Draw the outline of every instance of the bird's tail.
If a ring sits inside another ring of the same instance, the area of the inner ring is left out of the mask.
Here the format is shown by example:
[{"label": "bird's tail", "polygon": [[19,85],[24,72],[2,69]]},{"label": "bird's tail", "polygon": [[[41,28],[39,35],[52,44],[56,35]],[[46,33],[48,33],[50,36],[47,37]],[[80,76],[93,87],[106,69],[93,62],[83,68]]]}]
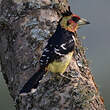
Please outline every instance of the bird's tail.
[{"label": "bird's tail", "polygon": [[[31,91],[36,89],[38,85],[40,80],[42,79],[43,75],[46,73],[45,69],[40,69],[28,80],[26,84],[23,86],[23,88],[20,90],[20,95],[24,95],[33,91]],[[33,92],[34,92],[34,91]]]}]

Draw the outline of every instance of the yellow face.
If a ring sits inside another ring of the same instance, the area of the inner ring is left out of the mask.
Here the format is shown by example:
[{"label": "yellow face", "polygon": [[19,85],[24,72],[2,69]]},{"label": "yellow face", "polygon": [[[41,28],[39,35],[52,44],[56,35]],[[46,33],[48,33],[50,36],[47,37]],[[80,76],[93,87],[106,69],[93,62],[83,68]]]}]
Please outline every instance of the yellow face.
[{"label": "yellow face", "polygon": [[74,14],[71,14],[73,15],[63,17],[61,21],[60,22],[61,27],[65,29],[66,30],[70,31],[71,32],[75,32],[78,28],[79,26],[80,28],[80,25],[90,24],[89,23],[86,19],[81,18],[78,16]]},{"label": "yellow face", "polygon": [[[78,24],[74,21],[72,19],[74,16],[74,14],[70,15],[72,16],[67,16],[63,17],[60,23],[61,26],[65,29],[69,31],[74,32],[77,30],[78,26]],[[80,19],[79,16],[78,18]]]}]

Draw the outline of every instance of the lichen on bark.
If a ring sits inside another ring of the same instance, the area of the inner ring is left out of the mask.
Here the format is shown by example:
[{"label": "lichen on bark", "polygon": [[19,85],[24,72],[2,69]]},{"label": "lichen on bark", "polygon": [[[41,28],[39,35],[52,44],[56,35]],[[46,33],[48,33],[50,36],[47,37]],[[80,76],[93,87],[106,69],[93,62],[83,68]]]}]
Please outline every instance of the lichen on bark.
[{"label": "lichen on bark", "polygon": [[27,0],[29,1],[23,0],[2,0],[0,7],[0,50],[1,70],[3,74],[5,80],[9,89],[10,94],[15,102],[16,109],[19,110],[105,110],[102,98],[101,98],[92,76],[90,70],[88,66],[87,61],[84,50],[80,41],[76,33],[76,42],[75,53],[71,62],[65,73],[65,74],[72,78],[69,80],[61,77],[59,74],[47,73],[40,82],[36,92],[34,94],[30,94],[26,96],[19,96],[19,91],[23,86],[28,79],[36,72],[37,68],[37,64],[44,48],[49,38],[55,31],[58,22],[61,17],[62,13],[68,10],[68,4],[67,0]]}]

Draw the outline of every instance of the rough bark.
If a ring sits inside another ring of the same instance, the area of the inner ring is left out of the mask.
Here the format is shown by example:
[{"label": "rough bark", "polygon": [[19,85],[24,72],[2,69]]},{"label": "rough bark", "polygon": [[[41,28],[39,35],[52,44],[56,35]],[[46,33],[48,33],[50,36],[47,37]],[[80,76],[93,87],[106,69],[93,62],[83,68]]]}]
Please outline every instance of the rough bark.
[{"label": "rough bark", "polygon": [[85,56],[85,51],[76,33],[76,37],[77,43],[74,56],[65,74],[71,77],[72,80],[70,80],[63,78],[58,74],[48,73],[44,76],[39,85],[36,92],[34,94],[30,94],[26,96],[19,96],[19,91],[23,86],[28,79],[36,72],[37,68],[37,64],[41,55],[42,51],[45,46],[48,39],[54,32],[56,28],[57,22],[60,18],[62,13],[68,9],[68,2],[65,0],[12,0],[2,0],[0,7],[0,54],[1,70],[9,90],[10,94],[15,102],[16,110],[105,110],[102,97],[101,98],[88,66],[87,60]]}]

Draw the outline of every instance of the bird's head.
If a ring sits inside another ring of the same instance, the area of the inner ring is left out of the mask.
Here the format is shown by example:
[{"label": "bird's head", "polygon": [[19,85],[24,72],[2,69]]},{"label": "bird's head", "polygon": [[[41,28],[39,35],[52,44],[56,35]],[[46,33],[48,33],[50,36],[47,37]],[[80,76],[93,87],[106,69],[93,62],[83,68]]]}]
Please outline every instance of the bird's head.
[{"label": "bird's head", "polygon": [[60,22],[61,27],[71,32],[75,32],[81,25],[90,24],[86,19],[80,18],[78,15],[74,14],[70,14],[72,15],[62,17],[61,21]]}]

